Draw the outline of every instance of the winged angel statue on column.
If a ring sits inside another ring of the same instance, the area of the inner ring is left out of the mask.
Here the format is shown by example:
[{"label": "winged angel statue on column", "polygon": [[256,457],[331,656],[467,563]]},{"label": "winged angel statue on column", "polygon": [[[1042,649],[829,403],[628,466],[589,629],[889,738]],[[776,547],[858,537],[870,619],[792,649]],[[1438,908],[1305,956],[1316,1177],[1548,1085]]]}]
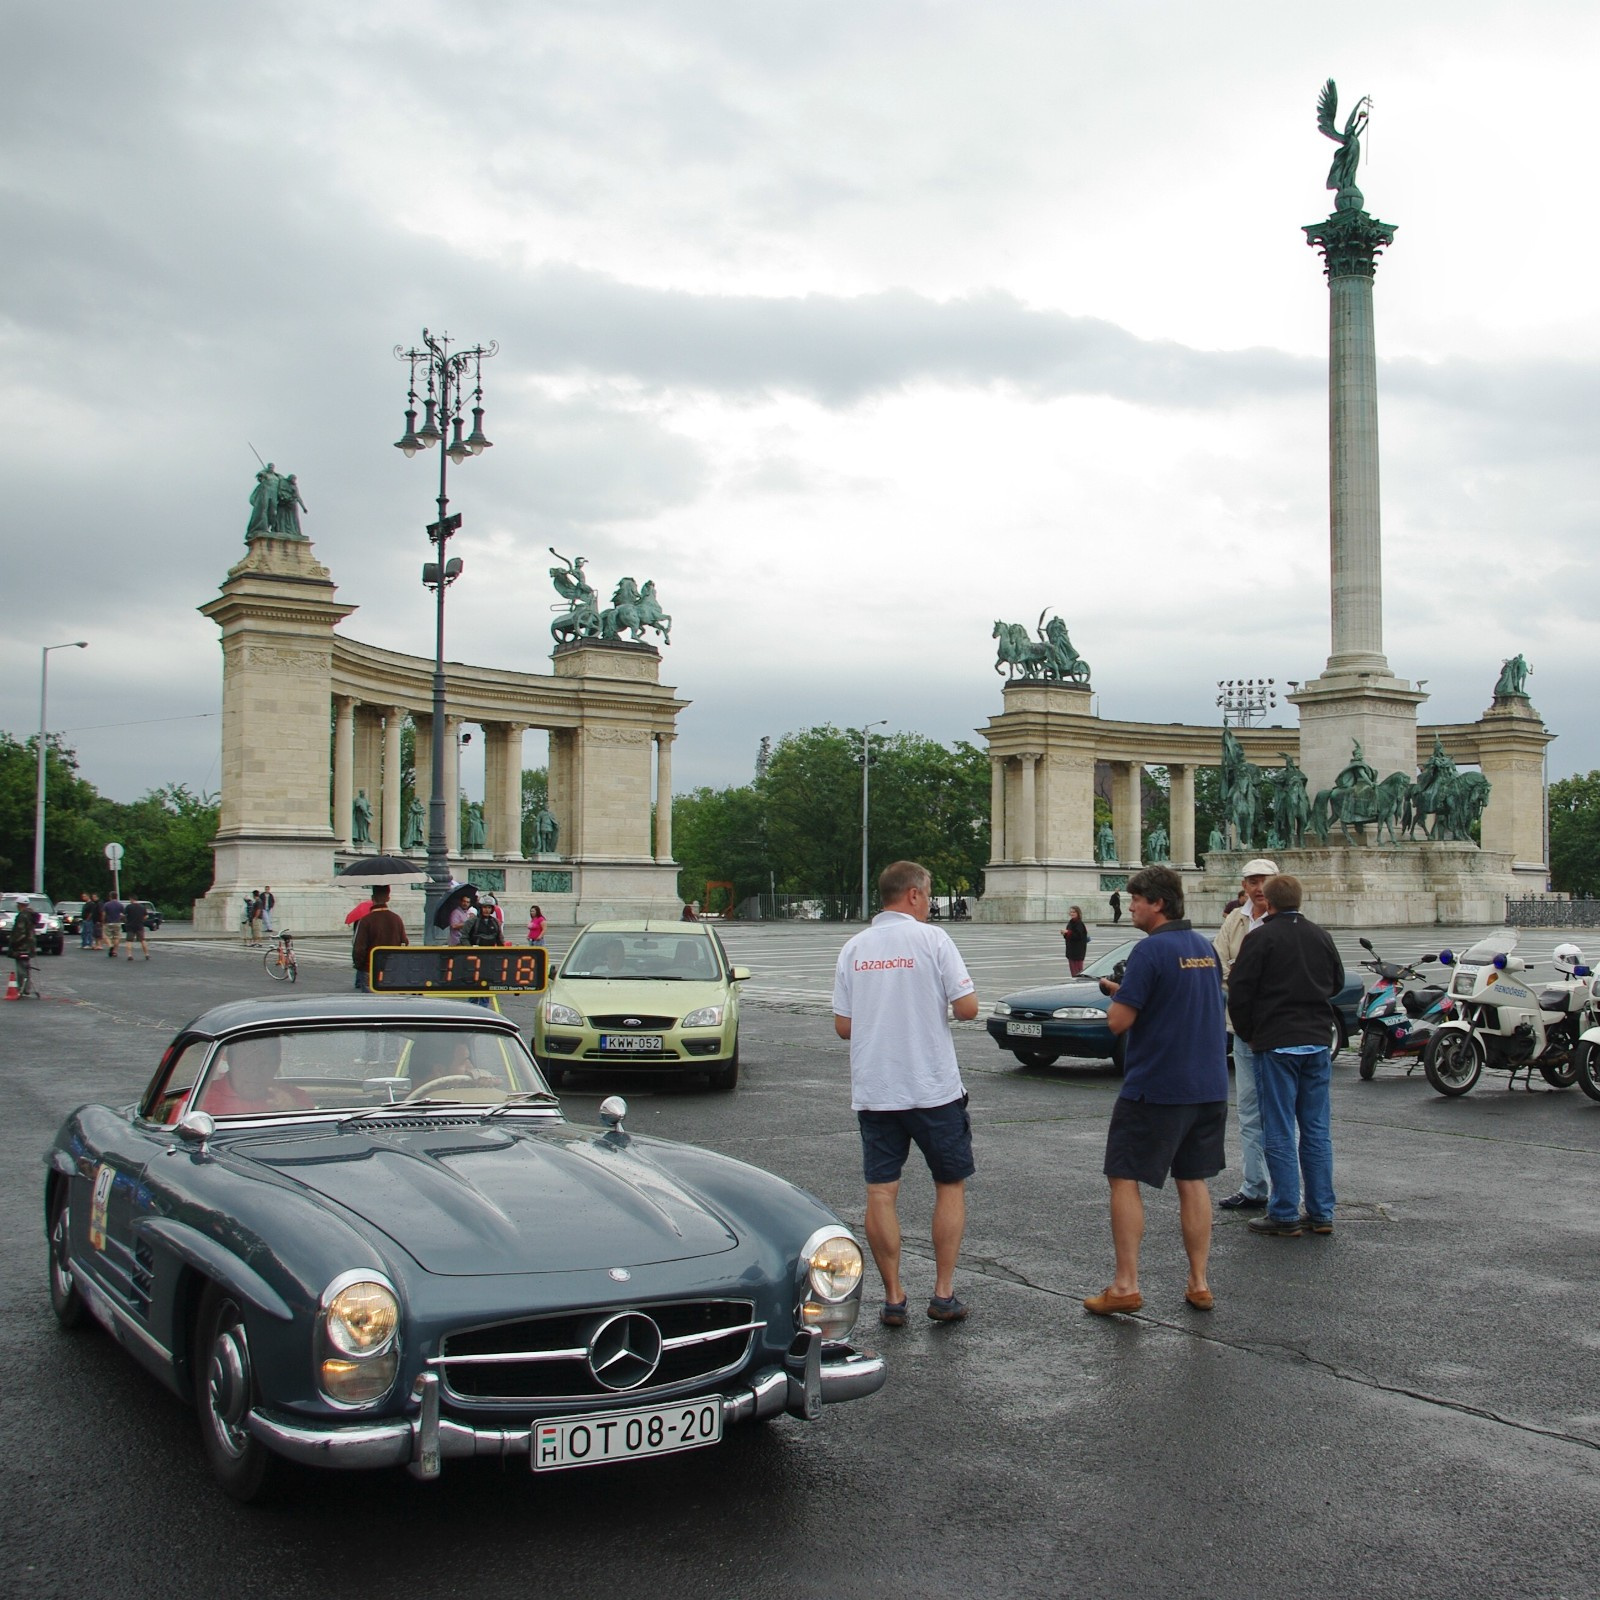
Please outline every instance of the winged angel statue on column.
[{"label": "winged angel statue on column", "polygon": [[1320,132],[1340,146],[1329,172],[1326,187],[1337,192],[1339,210],[1362,209],[1365,200],[1356,184],[1356,173],[1360,158],[1360,140],[1367,127],[1371,104],[1370,96],[1363,96],[1351,110],[1341,133],[1337,126],[1338,95],[1335,81],[1329,78],[1320,93],[1317,110],[1317,124]]}]

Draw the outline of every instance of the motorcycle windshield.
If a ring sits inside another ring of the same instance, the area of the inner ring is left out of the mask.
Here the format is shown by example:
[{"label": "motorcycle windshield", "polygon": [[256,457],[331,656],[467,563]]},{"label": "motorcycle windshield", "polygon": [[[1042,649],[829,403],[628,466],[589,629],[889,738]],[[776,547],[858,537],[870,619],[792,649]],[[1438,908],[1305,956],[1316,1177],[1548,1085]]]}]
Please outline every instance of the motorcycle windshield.
[{"label": "motorcycle windshield", "polygon": [[1503,929],[1487,935],[1472,946],[1458,959],[1462,965],[1486,965],[1492,963],[1497,955],[1508,954],[1517,946],[1519,935],[1518,929]]}]

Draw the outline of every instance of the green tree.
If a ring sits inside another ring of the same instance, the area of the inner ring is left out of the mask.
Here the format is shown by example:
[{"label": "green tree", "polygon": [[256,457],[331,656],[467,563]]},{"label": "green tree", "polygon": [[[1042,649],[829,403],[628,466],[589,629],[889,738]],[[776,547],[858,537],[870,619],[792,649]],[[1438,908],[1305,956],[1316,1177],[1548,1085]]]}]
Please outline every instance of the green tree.
[{"label": "green tree", "polygon": [[1551,884],[1557,890],[1582,895],[1600,895],[1600,769],[1584,775],[1558,780],[1549,786]]},{"label": "green tree", "polygon": [[766,823],[763,798],[752,785],[717,790],[706,786],[672,798],[673,850],[681,865],[677,889],[683,901],[704,901],[707,881],[732,881],[736,903],[768,893],[771,858],[766,841]]}]

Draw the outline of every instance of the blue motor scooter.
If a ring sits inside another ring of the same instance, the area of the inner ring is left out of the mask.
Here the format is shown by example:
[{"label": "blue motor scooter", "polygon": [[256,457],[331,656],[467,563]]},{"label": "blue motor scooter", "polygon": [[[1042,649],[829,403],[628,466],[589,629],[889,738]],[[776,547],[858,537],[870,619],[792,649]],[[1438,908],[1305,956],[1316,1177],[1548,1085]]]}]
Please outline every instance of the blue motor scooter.
[{"label": "blue motor scooter", "polygon": [[1359,964],[1376,975],[1361,1004],[1358,1015],[1362,1030],[1359,1063],[1360,1078],[1372,1079],[1379,1061],[1404,1056],[1416,1057],[1408,1071],[1414,1071],[1439,1024],[1455,1015],[1453,1003],[1444,984],[1427,984],[1419,989],[1405,989],[1404,984],[1424,981],[1418,968],[1438,961],[1435,954],[1424,954],[1415,965],[1388,963],[1378,957],[1371,942],[1363,937],[1358,941],[1372,958]]}]

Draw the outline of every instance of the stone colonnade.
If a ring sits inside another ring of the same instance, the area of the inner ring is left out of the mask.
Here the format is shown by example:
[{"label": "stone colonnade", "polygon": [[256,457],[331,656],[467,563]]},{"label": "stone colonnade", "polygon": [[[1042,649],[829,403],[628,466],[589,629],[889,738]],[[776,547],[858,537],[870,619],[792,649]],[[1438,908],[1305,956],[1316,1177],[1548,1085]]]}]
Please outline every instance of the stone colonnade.
[{"label": "stone colonnade", "polygon": [[[403,848],[401,729],[408,714],[416,727],[415,795],[426,805],[431,796],[432,660],[360,644],[335,632],[354,607],[337,603],[335,585],[306,540],[254,538],[215,599],[200,609],[221,627],[223,655],[222,791],[214,886],[195,908],[198,927],[235,932],[247,892],[270,884],[279,904],[279,924],[305,933],[343,927],[343,915],[364,890],[333,883],[336,867]],[[447,663],[446,794],[459,795],[460,734],[467,725],[481,730],[485,759],[484,844],[463,852],[458,805],[446,805],[447,843],[453,874],[517,898],[530,897],[557,923],[603,915],[678,914],[671,826],[671,749],[683,701],[659,682],[660,654],[649,645],[588,641],[555,650],[549,675]],[[525,861],[521,844],[522,735],[531,728],[549,730],[548,805],[558,827],[556,851]],[[372,811],[370,841],[354,840],[354,802],[363,793]],[[419,892],[396,900],[403,912],[420,911]]]},{"label": "stone colonnade", "polygon": [[[1005,686],[1004,711],[982,729],[991,758],[991,856],[977,913],[985,921],[1063,920],[1074,903],[1092,917],[1109,915],[1109,894],[1143,863],[1142,775],[1147,766],[1165,766],[1170,777],[1169,865],[1194,878],[1189,894],[1198,915],[1214,909],[1197,897],[1208,841],[1195,836],[1196,769],[1221,765],[1220,727],[1108,721],[1093,714],[1088,687],[1017,681]],[[1482,847],[1471,863],[1474,894],[1515,893],[1544,885],[1543,750],[1551,736],[1525,697],[1502,697],[1475,723],[1416,727],[1406,756],[1411,772],[1427,758],[1436,734],[1457,765],[1480,768],[1493,787],[1482,821]],[[1300,729],[1275,726],[1233,729],[1251,762],[1266,769],[1281,767],[1285,754],[1301,759]],[[1096,763],[1110,766],[1114,860],[1096,860],[1094,818]],[[1379,873],[1395,866],[1370,849],[1366,855]],[[1427,889],[1442,910],[1449,903],[1428,879]],[[1250,855],[1264,849],[1265,826]],[[1229,854],[1229,874],[1239,862]]]}]

